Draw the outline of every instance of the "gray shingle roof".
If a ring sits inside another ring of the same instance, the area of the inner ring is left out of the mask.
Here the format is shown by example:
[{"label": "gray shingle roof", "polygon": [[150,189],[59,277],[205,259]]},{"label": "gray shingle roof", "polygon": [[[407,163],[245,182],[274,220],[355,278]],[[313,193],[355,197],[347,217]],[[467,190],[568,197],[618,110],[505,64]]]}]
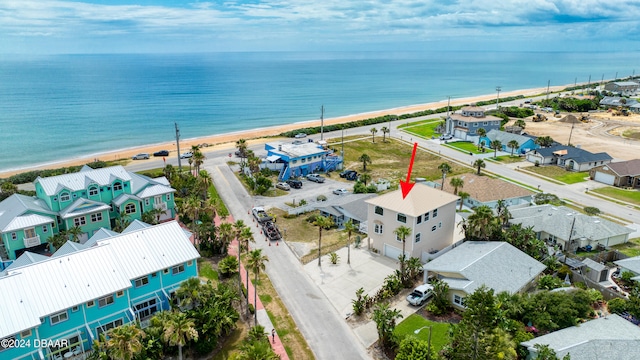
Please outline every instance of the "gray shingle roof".
[{"label": "gray shingle roof", "polygon": [[640,159],[636,159],[632,160],[619,162],[613,162],[597,168],[600,169],[607,167],[612,171],[619,176],[636,176],[640,175]]},{"label": "gray shingle roof", "polygon": [[[449,251],[424,265],[423,270],[434,272],[445,276],[443,280],[450,284],[451,288],[458,288],[470,294],[483,284],[492,289],[497,293],[504,291],[515,294],[528,284],[546,268],[544,265],[508,243],[503,242],[468,241]],[[459,274],[462,278],[448,276],[443,274],[452,274]]]},{"label": "gray shingle roof", "polygon": [[[558,153],[558,157],[565,159],[571,159],[579,163],[610,160],[613,158],[605,152],[597,153],[592,153],[580,148],[573,147],[564,145],[557,145],[552,147],[544,148],[539,148],[534,151],[545,157],[549,157],[554,155],[554,153]],[[561,155],[559,154],[563,152],[567,152]]]},{"label": "gray shingle roof", "polygon": [[[632,233],[633,230],[596,216],[590,216],[579,213],[566,207],[560,206],[556,207],[548,204],[542,205],[510,210],[512,218],[508,221],[512,224],[520,224],[524,227],[532,226],[535,232],[539,232],[543,231],[558,237],[563,240],[584,238],[595,240]],[[569,235],[573,226],[573,234]]]},{"label": "gray shingle roof", "polygon": [[315,207],[320,210],[336,216],[340,216],[344,215],[349,218],[357,220],[361,222],[366,221],[368,205],[365,201],[376,196],[375,194],[350,194],[352,195],[338,197],[323,203],[323,206]]},{"label": "gray shingle roof", "polygon": [[492,129],[485,135],[492,141],[498,140],[505,146],[511,141],[515,139],[518,143],[520,147],[532,138],[526,136],[502,131],[494,129]]},{"label": "gray shingle roof", "polygon": [[532,349],[535,344],[545,344],[555,351],[560,359],[569,352],[571,359],[579,360],[626,359],[636,359],[640,350],[640,327],[636,326],[617,315],[613,314],[606,317],[588,321],[579,325],[550,333],[521,343],[525,347]]},{"label": "gray shingle roof", "polygon": [[625,268],[637,274],[640,274],[640,256],[636,256],[636,257],[629,258],[615,261],[613,262],[617,265]]}]

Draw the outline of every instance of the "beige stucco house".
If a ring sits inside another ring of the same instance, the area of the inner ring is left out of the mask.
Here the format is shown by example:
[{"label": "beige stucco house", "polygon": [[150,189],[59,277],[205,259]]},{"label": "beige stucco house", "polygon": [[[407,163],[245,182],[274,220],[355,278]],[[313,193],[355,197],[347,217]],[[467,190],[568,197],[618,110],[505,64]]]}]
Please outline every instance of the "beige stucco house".
[{"label": "beige stucco house", "polygon": [[456,203],[459,197],[430,187],[423,184],[416,184],[403,200],[401,190],[391,192],[366,201],[368,205],[367,223],[368,233],[372,247],[380,253],[396,260],[402,252],[402,241],[396,237],[394,230],[403,225],[411,229],[411,235],[405,240],[405,256],[410,257],[417,257],[424,261],[428,258],[429,253],[435,253],[453,244],[455,225]]}]

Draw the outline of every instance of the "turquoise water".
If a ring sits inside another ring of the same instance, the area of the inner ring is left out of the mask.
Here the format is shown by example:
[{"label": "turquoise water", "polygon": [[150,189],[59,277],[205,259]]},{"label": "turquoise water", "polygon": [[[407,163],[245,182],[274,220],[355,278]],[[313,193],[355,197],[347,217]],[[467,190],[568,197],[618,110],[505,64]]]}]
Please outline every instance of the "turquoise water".
[{"label": "turquoise water", "polygon": [[554,53],[526,52],[504,53],[454,52],[410,53],[248,53],[121,55],[62,55],[34,57],[14,56],[0,57],[0,133],[3,137],[0,155],[0,171],[25,167],[123,148],[170,141],[174,138],[174,122],[178,123],[183,139],[304,121],[320,119],[320,107],[324,105],[326,118],[436,101],[495,93],[495,87],[500,85],[503,92],[521,89],[546,87],[549,80],[552,86],[592,81],[630,76],[640,67],[640,53]]}]

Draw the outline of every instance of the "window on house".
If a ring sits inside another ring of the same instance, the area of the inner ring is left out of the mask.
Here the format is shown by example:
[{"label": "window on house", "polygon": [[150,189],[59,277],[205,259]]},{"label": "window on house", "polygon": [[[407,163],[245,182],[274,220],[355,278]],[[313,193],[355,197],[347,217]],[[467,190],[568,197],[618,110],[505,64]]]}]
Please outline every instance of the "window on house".
[{"label": "window on house", "polygon": [[474,127],[478,127],[478,123],[474,123]]},{"label": "window on house", "polygon": [[427,221],[430,219],[430,213],[428,212],[424,214],[424,220]]},{"label": "window on house", "polygon": [[106,296],[99,299],[98,302],[98,306],[100,307],[104,307],[110,305],[114,303],[114,298],[113,294]]},{"label": "window on house", "polygon": [[158,310],[157,300],[155,298],[138,304],[134,305],[134,311],[137,318],[142,321],[150,318],[153,314],[157,312]]},{"label": "window on house", "polygon": [[488,125],[488,122],[485,121],[484,123],[483,121],[483,125]]},{"label": "window on house", "polygon": [[24,229],[25,238],[32,238],[36,237],[35,229],[34,228]]},{"label": "window on house", "polygon": [[74,306],[73,308],[72,306],[72,312],[76,312],[80,309],[79,308],[78,306]]},{"label": "window on house", "polygon": [[87,307],[93,307],[95,304],[96,303],[92,300],[87,302]]},{"label": "window on house", "polygon": [[150,198],[145,198],[145,206],[149,206],[150,204]]},{"label": "window on house", "polygon": [[434,209],[433,212],[433,218],[437,217],[438,215],[438,209]]},{"label": "window on house", "polygon": [[42,226],[42,231],[43,233],[47,233],[48,231],[48,227],[45,225]]},{"label": "window on house", "polygon": [[169,273],[169,269],[167,268],[168,269],[163,269],[163,274],[168,274]]},{"label": "window on house", "polygon": [[148,278],[147,276],[143,276],[145,277],[138,278],[134,280],[134,285],[136,288],[141,287],[148,284],[149,282]]},{"label": "window on house", "polygon": [[192,266],[193,264],[193,260],[187,262],[187,266]]},{"label": "window on house", "polygon": [[20,333],[21,338],[27,338],[31,336],[32,334],[32,330],[30,329],[23,331]]},{"label": "window on house", "polygon": [[88,192],[89,196],[94,196],[98,195],[99,192],[97,187],[91,187]]},{"label": "window on house", "polygon": [[102,214],[101,213],[97,213],[95,214],[91,214],[91,221],[94,222],[98,222],[103,220]]},{"label": "window on house", "polygon": [[60,200],[61,202],[65,202],[70,200],[70,194],[67,192],[63,192],[65,193],[60,194]]},{"label": "window on house", "polygon": [[79,217],[74,218],[74,224],[75,226],[79,226],[86,225],[86,218],[83,216]]},{"label": "window on house", "polygon": [[13,240],[17,240],[17,234],[16,232],[12,232],[11,235],[11,239]]},{"label": "window on house", "polygon": [[118,291],[116,293],[117,298],[118,297],[122,297],[124,295],[124,291],[122,290]]},{"label": "window on house", "polygon": [[167,194],[166,197],[166,201],[171,201],[171,194]]},{"label": "window on house", "polygon": [[415,236],[415,240],[414,238],[415,243],[416,243],[420,242],[421,238],[421,233],[417,233]]},{"label": "window on house", "polygon": [[96,332],[98,335],[98,339],[101,334],[102,334],[112,329],[123,325],[123,321],[122,319],[118,319],[103,325],[96,328]]},{"label": "window on house", "polygon": [[131,214],[136,212],[136,208],[135,204],[130,203],[125,206],[125,213],[127,214]]},{"label": "window on house", "polygon": [[374,210],[375,214],[382,215],[383,215],[384,211],[380,206],[376,206]]},{"label": "window on house", "polygon": [[68,320],[68,314],[66,310],[63,311],[50,316],[50,324],[53,325],[57,324],[61,322]]},{"label": "window on house", "polygon": [[383,232],[383,224],[377,223],[375,223],[374,226],[374,233],[378,234],[382,234]]},{"label": "window on house", "polygon": [[464,297],[462,297],[458,295],[454,294],[453,298],[453,302],[458,305],[464,307]]},{"label": "window on house", "polygon": [[185,271],[185,268],[183,264],[180,265],[172,267],[172,275],[180,274],[181,273]]},{"label": "window on house", "polygon": [[435,225],[433,226],[432,227],[431,231],[434,232],[432,231],[436,231],[437,227]]},{"label": "window on house", "polygon": [[406,221],[407,219],[405,214],[399,213],[397,215],[397,221],[404,223],[406,223]]},{"label": "window on house", "polygon": [[416,223],[419,224],[422,222],[422,215],[419,215],[417,218]]},{"label": "window on house", "polygon": [[396,233],[395,236],[396,241],[401,242],[402,242],[402,240]]},{"label": "window on house", "polygon": [[118,182],[117,182],[113,184],[113,190],[116,191],[121,191],[123,188],[122,183]]}]

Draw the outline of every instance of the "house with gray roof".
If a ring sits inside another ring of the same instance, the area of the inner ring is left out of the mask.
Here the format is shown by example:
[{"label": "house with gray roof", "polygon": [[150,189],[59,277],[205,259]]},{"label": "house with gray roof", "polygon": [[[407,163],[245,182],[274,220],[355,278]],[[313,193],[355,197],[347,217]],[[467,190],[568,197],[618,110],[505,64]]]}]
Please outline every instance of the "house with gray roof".
[{"label": "house with gray roof", "polygon": [[[480,145],[490,149],[490,144],[494,141],[499,141],[502,145],[499,151],[517,154],[524,154],[531,150],[540,148],[540,145],[535,143],[535,138],[527,136],[495,129],[487,132],[486,136],[480,138],[479,141]],[[507,145],[512,141],[517,142],[518,146],[512,149]]]},{"label": "house with gray roof", "polygon": [[608,108],[617,108],[619,107],[628,108],[636,104],[638,104],[638,100],[616,96],[614,97],[605,97],[600,101],[599,105]]},{"label": "house with gray roof", "polygon": [[627,187],[640,188],[640,159],[628,160],[630,161],[613,162],[590,169],[590,178],[601,183],[618,187]]},{"label": "house with gray roof", "polygon": [[484,108],[473,105],[471,106],[465,106],[461,108],[459,113],[457,112],[452,113],[446,118],[445,127],[446,132],[459,139],[472,141],[477,143],[478,136],[477,131],[478,129],[483,128],[487,132],[495,129],[499,129],[501,124],[502,119],[498,117],[490,115],[486,115]]},{"label": "house with gray roof", "polygon": [[449,286],[449,299],[456,308],[464,308],[464,298],[483,285],[492,289],[497,293],[505,291],[512,294],[526,291],[544,270],[546,266],[508,243],[495,241],[467,241],[434,259],[423,266],[424,274],[424,281],[427,282],[428,277],[433,276],[445,281]]},{"label": "house with gray roof", "polygon": [[637,92],[640,85],[638,82],[632,81],[613,81],[605,84],[604,90],[626,95],[635,95]]},{"label": "house with gray roof", "polygon": [[531,151],[526,154],[527,161],[544,165],[556,165],[572,171],[587,171],[595,167],[610,163],[613,158],[605,152],[593,153],[577,147],[562,145],[557,145],[546,148],[539,148]]},{"label": "house with gray roof", "polygon": [[635,281],[640,281],[640,255],[635,257],[614,261],[614,264],[618,265],[621,269],[621,273],[627,271],[633,273],[635,276],[631,279]]},{"label": "house with gray roof", "polygon": [[510,211],[512,217],[509,221],[510,224],[520,224],[524,227],[532,227],[538,238],[552,245],[558,245],[561,250],[574,251],[579,247],[585,247],[589,244],[593,249],[600,245],[606,247],[627,242],[629,236],[634,230],[599,217],[582,214],[563,206],[555,206],[546,204],[542,205],[515,209]]},{"label": "house with gray roof", "polygon": [[321,215],[326,217],[330,217],[339,228],[350,219],[357,229],[361,223],[366,223],[368,207],[366,200],[370,199],[376,196],[375,194],[352,194],[344,196],[338,196],[338,197],[318,204],[314,207],[319,210]]},{"label": "house with gray roof", "polygon": [[553,332],[521,343],[529,352],[526,360],[536,359],[538,353],[534,346],[537,344],[548,345],[550,349],[554,350],[558,358],[562,358],[568,354],[572,360],[601,360],[605,359],[626,360],[636,360],[640,351],[640,328],[632,323],[615,314],[591,320],[578,325]]}]

